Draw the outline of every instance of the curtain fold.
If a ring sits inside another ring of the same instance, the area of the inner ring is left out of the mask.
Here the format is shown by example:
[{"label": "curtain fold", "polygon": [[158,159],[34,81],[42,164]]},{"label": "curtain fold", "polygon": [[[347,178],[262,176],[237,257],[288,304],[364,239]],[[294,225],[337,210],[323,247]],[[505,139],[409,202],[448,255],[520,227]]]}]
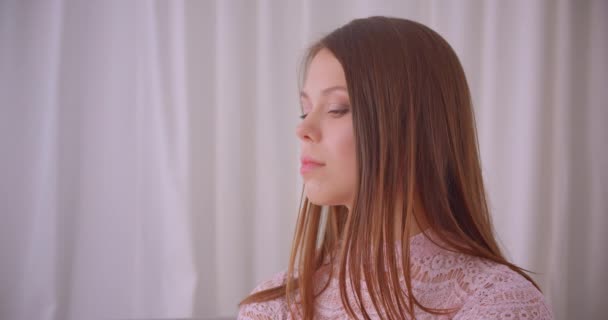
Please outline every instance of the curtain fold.
[{"label": "curtain fold", "polygon": [[608,186],[607,92],[608,74],[608,2],[604,1],[400,1],[165,1],[23,1],[0,1],[0,215],[0,319],[169,318],[235,316],[238,302],[261,281],[286,267],[302,188],[298,170],[298,67],[307,44],[355,17],[390,15],[419,21],[439,32],[454,47],[465,69],[473,97],[485,181],[496,231],[506,254],[517,264],[534,272],[558,319],[602,319],[603,300],[608,294],[608,277],[603,270],[608,263]]}]

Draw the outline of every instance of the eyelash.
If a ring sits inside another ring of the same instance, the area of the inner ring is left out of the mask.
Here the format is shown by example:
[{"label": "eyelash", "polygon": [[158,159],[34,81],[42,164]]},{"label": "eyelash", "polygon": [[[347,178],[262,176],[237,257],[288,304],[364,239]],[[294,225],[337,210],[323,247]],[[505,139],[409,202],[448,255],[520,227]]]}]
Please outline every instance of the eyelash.
[{"label": "eyelash", "polygon": [[[346,114],[349,110],[350,109],[341,109],[339,110],[331,110],[327,113],[339,114],[337,115],[342,115]],[[308,114],[299,115],[300,119],[305,119],[307,115]]]}]

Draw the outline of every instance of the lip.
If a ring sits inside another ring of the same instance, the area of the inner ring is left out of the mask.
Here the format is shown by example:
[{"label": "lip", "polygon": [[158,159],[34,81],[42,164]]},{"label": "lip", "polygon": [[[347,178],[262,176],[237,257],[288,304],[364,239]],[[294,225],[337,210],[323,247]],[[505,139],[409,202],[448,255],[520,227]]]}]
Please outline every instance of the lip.
[{"label": "lip", "polygon": [[304,156],[302,157],[301,158],[301,164],[300,173],[303,175],[320,167],[324,166],[324,164],[310,157]]}]

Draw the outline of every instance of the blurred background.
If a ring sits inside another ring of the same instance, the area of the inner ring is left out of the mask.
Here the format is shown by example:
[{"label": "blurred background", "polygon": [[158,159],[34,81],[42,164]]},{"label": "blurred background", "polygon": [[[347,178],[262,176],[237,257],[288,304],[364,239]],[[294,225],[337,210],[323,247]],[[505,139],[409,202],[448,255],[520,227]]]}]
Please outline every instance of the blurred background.
[{"label": "blurred background", "polygon": [[307,44],[353,19],[377,14],[419,20],[441,34],[454,47],[466,71],[475,106],[483,170],[497,235],[509,259],[534,273],[558,319],[601,319],[608,300],[608,173],[608,1],[400,1],[240,0],[160,1],[0,0],[0,319],[187,318],[236,317],[237,305],[259,282],[286,268],[302,186],[298,171],[299,143],[294,133],[299,114],[297,70]]}]

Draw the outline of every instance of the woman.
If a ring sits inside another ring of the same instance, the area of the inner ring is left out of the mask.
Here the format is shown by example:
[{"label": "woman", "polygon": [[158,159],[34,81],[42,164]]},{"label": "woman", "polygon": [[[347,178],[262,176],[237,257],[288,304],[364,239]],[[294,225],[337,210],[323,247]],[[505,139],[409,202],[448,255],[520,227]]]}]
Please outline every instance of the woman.
[{"label": "woman", "polygon": [[328,319],[345,318],[368,319],[551,319],[551,313],[537,285],[522,269],[507,261],[501,252],[494,237],[481,173],[471,98],[463,70],[457,57],[447,42],[435,32],[416,22],[395,18],[376,16],[363,19],[356,19],[327,35],[309,48],[304,63],[304,84],[301,88],[302,120],[296,131],[301,143],[304,194],[295,233],[288,270],[262,283],[240,303],[239,319]]}]

